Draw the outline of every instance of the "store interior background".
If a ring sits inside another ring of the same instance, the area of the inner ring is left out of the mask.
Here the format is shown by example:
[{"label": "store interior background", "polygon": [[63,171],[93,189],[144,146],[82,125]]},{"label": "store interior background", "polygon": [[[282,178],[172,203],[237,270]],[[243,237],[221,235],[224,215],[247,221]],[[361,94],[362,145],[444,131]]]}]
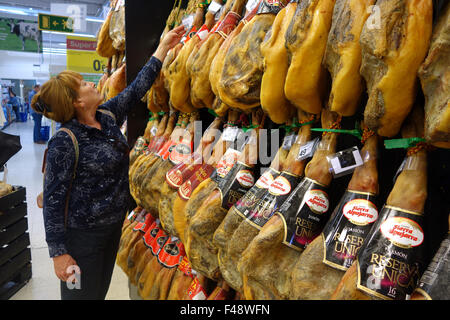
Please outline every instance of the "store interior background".
[{"label": "store interior background", "polygon": [[[33,121],[29,114],[26,121],[16,121],[0,124],[0,129],[7,133],[21,136],[22,149],[7,162],[7,180],[9,184],[26,187],[28,226],[32,259],[32,279],[10,299],[14,300],[47,299],[60,299],[59,288],[59,281],[54,274],[52,261],[49,257],[45,237],[42,210],[37,207],[36,197],[42,188],[42,176],[41,169],[44,151],[47,145],[33,143]],[[8,87],[12,86],[14,91],[24,106],[29,92],[34,84],[42,84],[52,76],[67,68],[66,42],[66,34],[54,32],[42,32],[42,53],[38,53],[4,50],[0,50],[0,77],[2,105],[0,112],[4,112],[4,99],[7,98]],[[61,0],[57,1],[45,0],[16,0],[12,1],[0,1],[0,19],[15,20],[37,21],[39,13],[55,14],[51,11],[51,3],[77,4],[78,2]],[[78,3],[86,5],[87,10],[85,22],[87,26],[83,32],[75,30],[74,34],[94,39],[109,9],[109,0],[84,0]],[[129,299],[127,278],[120,268],[115,269],[107,299]],[[56,130],[56,126],[44,118],[43,125],[50,125],[50,136]],[[101,74],[85,74],[95,82],[100,78]],[[5,29],[0,29],[0,41],[2,36],[11,31]],[[3,179],[5,173],[1,172],[0,179]]]}]

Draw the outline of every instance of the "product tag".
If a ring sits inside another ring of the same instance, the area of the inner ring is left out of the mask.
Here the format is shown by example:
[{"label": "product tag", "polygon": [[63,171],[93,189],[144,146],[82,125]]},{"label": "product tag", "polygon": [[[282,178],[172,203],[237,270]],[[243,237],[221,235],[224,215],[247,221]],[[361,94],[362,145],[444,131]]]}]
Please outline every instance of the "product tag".
[{"label": "product tag", "polygon": [[404,300],[412,293],[418,282],[421,274],[423,265],[421,259],[423,252],[424,233],[421,226],[423,222],[423,215],[421,214],[385,205],[380,212],[380,217],[371,229],[363,245],[360,249],[357,258],[357,267],[358,275],[357,288],[377,298],[386,299]]},{"label": "product tag", "polygon": [[200,40],[201,41],[202,41],[206,38],[209,33],[209,31],[205,23],[199,30],[196,34]]},{"label": "product tag", "polygon": [[212,13],[212,14],[216,14],[222,7],[222,5],[214,1],[212,1],[208,8],[208,11]]},{"label": "product tag", "polygon": [[250,12],[257,6],[260,1],[261,0],[249,0],[246,5],[246,9],[249,13]]},{"label": "product tag", "polygon": [[224,141],[231,142],[235,141],[239,132],[239,128],[237,127],[228,127],[224,129],[223,136],[222,140]]},{"label": "product tag", "polygon": [[334,177],[338,177],[346,175],[352,173],[356,167],[363,165],[363,161],[360,154],[358,147],[354,146],[354,147],[341,151],[327,157],[330,167],[330,169]]},{"label": "product tag", "polygon": [[305,145],[301,146],[299,152],[297,156],[297,160],[302,161],[300,160],[304,160],[313,156],[320,142],[320,140],[318,137],[306,143]]},{"label": "product tag", "polygon": [[194,15],[192,14],[182,19],[182,24],[184,25],[184,29],[186,30],[190,30],[192,28],[194,20]]}]

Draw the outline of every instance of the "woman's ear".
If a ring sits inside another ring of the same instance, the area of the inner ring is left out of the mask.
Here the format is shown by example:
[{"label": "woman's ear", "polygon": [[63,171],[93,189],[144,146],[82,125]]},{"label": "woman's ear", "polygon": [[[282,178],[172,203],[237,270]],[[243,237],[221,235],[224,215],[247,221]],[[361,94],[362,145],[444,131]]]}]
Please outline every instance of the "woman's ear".
[{"label": "woman's ear", "polygon": [[84,107],[84,102],[79,98],[77,98],[73,100],[73,104],[76,109],[79,109]]}]

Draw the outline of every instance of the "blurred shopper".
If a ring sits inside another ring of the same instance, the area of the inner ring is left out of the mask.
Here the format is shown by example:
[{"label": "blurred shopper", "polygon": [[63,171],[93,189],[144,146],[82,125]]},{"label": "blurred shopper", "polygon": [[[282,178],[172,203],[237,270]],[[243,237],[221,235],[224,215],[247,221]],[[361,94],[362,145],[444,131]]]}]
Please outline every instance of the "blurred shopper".
[{"label": "blurred shopper", "polygon": [[[41,134],[41,130],[42,114],[36,112],[31,108],[30,107],[30,112],[34,122],[33,141],[38,144],[47,143],[42,139]],[[28,100],[31,106],[31,104],[32,100],[34,96],[40,89],[40,85],[38,84],[37,83],[29,93]]]}]

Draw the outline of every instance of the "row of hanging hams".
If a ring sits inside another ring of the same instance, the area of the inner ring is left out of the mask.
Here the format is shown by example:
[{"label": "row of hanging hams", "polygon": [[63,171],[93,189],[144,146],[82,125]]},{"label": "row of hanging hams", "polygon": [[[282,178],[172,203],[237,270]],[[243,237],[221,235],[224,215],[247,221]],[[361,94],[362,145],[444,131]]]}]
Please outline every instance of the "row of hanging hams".
[{"label": "row of hanging hams", "polygon": [[[170,106],[182,112],[191,112],[195,109],[207,107],[222,116],[230,108],[248,110],[261,106],[274,123],[283,124],[295,115],[296,108],[318,116],[325,105],[342,116],[353,116],[363,102],[364,120],[368,127],[382,137],[392,137],[397,135],[416,98],[420,85],[426,97],[426,140],[442,148],[448,144],[449,123],[448,118],[447,60],[448,36],[448,14],[444,9],[432,35],[433,1],[375,0],[366,1],[320,0],[265,0],[255,1],[233,0],[226,2],[219,16],[198,7],[194,13],[193,26],[186,34],[188,40],[171,50],[164,62],[163,75]],[[367,100],[362,100],[365,88],[367,92]]]}]

